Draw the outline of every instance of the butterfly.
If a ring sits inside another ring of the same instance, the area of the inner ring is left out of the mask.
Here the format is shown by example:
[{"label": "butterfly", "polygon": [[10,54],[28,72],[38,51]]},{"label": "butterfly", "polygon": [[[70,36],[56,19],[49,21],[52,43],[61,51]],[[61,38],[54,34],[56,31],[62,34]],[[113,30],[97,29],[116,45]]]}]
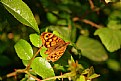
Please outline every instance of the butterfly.
[{"label": "butterfly", "polygon": [[43,32],[40,37],[42,40],[42,45],[46,47],[47,49],[45,52],[45,54],[49,54],[48,55],[46,59],[49,61],[55,62],[56,61],[63,55],[67,47],[70,43],[71,42],[65,42],[64,40],[53,34],[48,32]]}]

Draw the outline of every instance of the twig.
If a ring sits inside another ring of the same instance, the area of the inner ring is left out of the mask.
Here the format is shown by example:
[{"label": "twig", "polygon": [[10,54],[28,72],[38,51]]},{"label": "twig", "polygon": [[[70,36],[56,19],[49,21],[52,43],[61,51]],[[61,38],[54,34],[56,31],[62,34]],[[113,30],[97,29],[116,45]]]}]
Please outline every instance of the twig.
[{"label": "twig", "polygon": [[24,72],[33,78],[38,81],[42,81],[40,79],[34,76],[27,71]]},{"label": "twig", "polygon": [[91,21],[84,19],[81,20],[81,21],[94,27],[98,28],[102,28],[102,26],[98,25],[95,23]]},{"label": "twig", "polygon": [[14,72],[7,74],[6,77],[10,77],[18,75],[16,74],[19,73],[24,73],[25,69],[19,69]]},{"label": "twig", "polygon": [[93,11],[95,7],[92,1],[93,0],[89,0],[90,6]]},{"label": "twig", "polygon": [[40,51],[42,47],[42,45],[39,49],[34,55],[29,62],[26,68],[27,71],[29,71],[30,67],[31,64],[34,59],[38,54]]},{"label": "twig", "polygon": [[[19,73],[26,73],[30,76],[34,78],[36,80],[40,81],[40,79],[38,79],[38,78],[34,76],[29,73],[30,66],[35,57],[37,56],[40,51],[42,47],[42,45],[39,49],[34,55],[29,62],[26,68],[24,69],[19,69],[15,70],[15,72],[10,73],[6,75],[7,79],[9,77],[16,76],[18,72]],[[0,78],[4,79],[4,75],[3,77]]]},{"label": "twig", "polygon": [[92,0],[88,0],[91,8],[93,10],[91,11],[96,11],[97,13],[98,15],[99,13],[100,8],[95,7],[93,1]]},{"label": "twig", "polygon": [[73,21],[81,21],[92,26],[96,28],[102,28],[104,26],[98,25],[95,23],[86,19],[82,19],[77,17],[75,17],[74,16]]},{"label": "twig", "polygon": [[45,80],[41,80],[41,81],[45,81],[54,79],[61,78],[67,78],[75,76],[77,74],[74,72],[69,72],[71,73],[67,73],[59,76],[56,76],[44,79]]},{"label": "twig", "polygon": [[41,80],[34,76],[24,69],[19,69],[14,72],[10,73],[6,75],[7,79],[9,77],[16,76],[18,72],[19,73],[25,73],[32,77],[33,78],[38,81],[42,81]]}]

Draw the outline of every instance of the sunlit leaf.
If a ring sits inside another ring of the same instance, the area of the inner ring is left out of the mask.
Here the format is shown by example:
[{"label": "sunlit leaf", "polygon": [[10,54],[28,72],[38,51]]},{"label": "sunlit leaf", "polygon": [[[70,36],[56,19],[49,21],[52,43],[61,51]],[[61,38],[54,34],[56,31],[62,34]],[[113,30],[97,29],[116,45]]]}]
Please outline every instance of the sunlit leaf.
[{"label": "sunlit leaf", "polygon": [[76,81],[86,81],[85,76],[81,75],[79,78],[78,77]]},{"label": "sunlit leaf", "polygon": [[95,33],[96,36],[97,34],[100,38],[102,42],[105,46],[107,49],[108,50],[111,52],[115,51],[119,49],[121,44],[121,31],[120,30],[105,28],[100,28],[102,29],[98,29]]},{"label": "sunlit leaf", "polygon": [[30,40],[34,46],[38,47],[42,46],[42,40],[41,40],[39,35],[35,34],[30,34],[29,38],[30,36]]},{"label": "sunlit leaf", "polygon": [[59,37],[62,38],[64,37],[58,33],[60,32],[54,31],[53,30],[53,34],[54,34]]},{"label": "sunlit leaf", "polygon": [[95,73],[93,74],[89,77],[87,78],[92,79],[99,77],[100,75]]},{"label": "sunlit leaf", "polygon": [[39,33],[39,30],[37,24],[31,11],[29,7],[21,0],[1,0],[2,3],[5,7],[17,20],[26,25],[33,28],[35,31]]},{"label": "sunlit leaf", "polygon": [[33,51],[31,45],[26,41],[22,39],[20,40],[16,43],[14,47],[17,53],[17,54],[20,58],[21,59],[26,60],[30,60],[31,59],[33,55]]},{"label": "sunlit leaf", "polygon": [[30,60],[22,60],[23,63],[26,67],[28,65],[29,61]]},{"label": "sunlit leaf", "polygon": [[55,76],[53,69],[50,64],[50,63],[46,61],[46,60],[41,57],[38,57],[34,59],[31,66],[32,66],[32,68],[35,72],[36,73],[43,78],[46,78]]},{"label": "sunlit leaf", "polygon": [[40,51],[40,55],[44,58],[45,58],[49,55],[45,54],[45,51],[48,49],[46,47],[42,47]]},{"label": "sunlit leaf", "polygon": [[90,67],[87,77],[92,76],[90,75],[94,74],[94,68],[92,67]]}]

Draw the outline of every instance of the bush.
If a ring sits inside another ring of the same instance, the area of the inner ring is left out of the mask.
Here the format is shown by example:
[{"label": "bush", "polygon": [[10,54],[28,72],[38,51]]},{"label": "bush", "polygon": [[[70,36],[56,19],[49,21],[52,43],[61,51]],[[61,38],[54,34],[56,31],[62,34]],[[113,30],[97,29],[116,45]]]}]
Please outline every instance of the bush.
[{"label": "bush", "polygon": [[[110,80],[111,81],[116,81],[120,79],[119,74],[120,76],[120,60],[121,30],[120,32],[121,26],[121,2],[116,1],[110,2],[102,0],[101,1],[85,0],[80,1],[80,0],[34,0],[29,1],[27,0],[0,0],[0,59],[0,71],[1,80],[19,80],[23,81],[28,80],[39,80],[43,81],[50,80],[62,80],[85,81],[89,81],[93,80],[102,81],[102,80],[106,81]],[[96,72],[94,72],[94,67]]]}]

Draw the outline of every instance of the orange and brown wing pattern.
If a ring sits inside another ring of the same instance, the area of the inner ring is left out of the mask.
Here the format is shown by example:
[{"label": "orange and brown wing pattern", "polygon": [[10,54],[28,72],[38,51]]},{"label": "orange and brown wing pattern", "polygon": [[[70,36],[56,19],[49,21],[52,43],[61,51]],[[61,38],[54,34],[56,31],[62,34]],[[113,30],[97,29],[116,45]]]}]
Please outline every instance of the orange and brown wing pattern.
[{"label": "orange and brown wing pattern", "polygon": [[58,60],[64,53],[67,47],[70,43],[68,43],[70,42],[66,43],[62,46],[59,47],[59,45],[54,51],[50,52],[51,49],[49,49],[44,53],[48,54],[47,60],[54,62]]},{"label": "orange and brown wing pattern", "polygon": [[68,42],[66,43],[65,41],[53,34],[48,32],[43,32],[40,37],[41,37],[43,46],[46,46],[44,47],[48,48],[45,53],[46,54],[48,54],[47,59],[48,60],[54,62],[58,60],[64,53],[67,47],[70,43]]},{"label": "orange and brown wing pattern", "polygon": [[43,45],[44,46],[47,48],[52,47],[58,44],[58,42],[64,43],[64,41],[55,35],[51,33],[45,32],[44,31],[41,35],[41,37]]}]

